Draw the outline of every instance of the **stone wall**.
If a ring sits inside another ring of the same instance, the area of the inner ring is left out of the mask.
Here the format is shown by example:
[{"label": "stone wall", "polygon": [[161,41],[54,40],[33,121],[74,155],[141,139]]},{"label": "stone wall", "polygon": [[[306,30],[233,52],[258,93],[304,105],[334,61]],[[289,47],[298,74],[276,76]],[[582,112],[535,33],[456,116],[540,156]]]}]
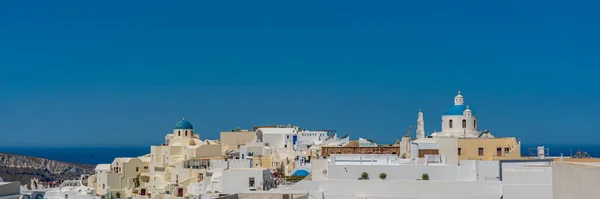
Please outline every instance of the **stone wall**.
[{"label": "stone wall", "polygon": [[321,156],[326,157],[330,156],[330,154],[400,154],[400,147],[389,147],[385,146],[387,147],[322,147],[321,150]]}]

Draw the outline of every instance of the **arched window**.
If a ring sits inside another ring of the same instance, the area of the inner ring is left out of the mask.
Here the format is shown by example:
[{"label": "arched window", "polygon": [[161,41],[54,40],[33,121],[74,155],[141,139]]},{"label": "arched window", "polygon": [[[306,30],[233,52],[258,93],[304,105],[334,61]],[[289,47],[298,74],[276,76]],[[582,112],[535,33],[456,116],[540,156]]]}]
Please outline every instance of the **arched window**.
[{"label": "arched window", "polygon": [[477,122],[475,119],[473,125],[474,129],[477,129]]},{"label": "arched window", "polygon": [[449,128],[453,128],[453,120],[449,120]]},{"label": "arched window", "polygon": [[188,132],[187,131],[183,131],[185,132],[185,136],[188,136]]},{"label": "arched window", "polygon": [[466,128],[467,124],[465,123],[467,123],[465,119],[463,119],[462,122],[462,128]]}]

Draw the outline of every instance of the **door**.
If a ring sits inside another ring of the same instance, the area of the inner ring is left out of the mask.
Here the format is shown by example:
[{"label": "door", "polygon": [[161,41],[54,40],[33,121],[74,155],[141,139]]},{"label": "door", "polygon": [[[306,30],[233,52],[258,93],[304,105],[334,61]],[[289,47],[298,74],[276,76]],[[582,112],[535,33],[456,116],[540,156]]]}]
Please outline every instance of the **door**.
[{"label": "door", "polygon": [[178,188],[178,197],[182,197],[183,195],[183,188]]}]

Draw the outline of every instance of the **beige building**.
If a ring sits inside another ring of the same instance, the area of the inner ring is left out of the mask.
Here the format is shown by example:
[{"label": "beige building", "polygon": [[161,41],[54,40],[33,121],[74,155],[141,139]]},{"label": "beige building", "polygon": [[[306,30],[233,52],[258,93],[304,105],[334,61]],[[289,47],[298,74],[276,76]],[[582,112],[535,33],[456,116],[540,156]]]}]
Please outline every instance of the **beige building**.
[{"label": "beige building", "polygon": [[509,137],[505,138],[458,138],[458,150],[457,152],[459,160],[500,160],[521,159],[521,151],[519,142],[513,137]]},{"label": "beige building", "polygon": [[239,149],[240,146],[244,146],[251,142],[255,139],[255,133],[254,131],[242,130],[238,128],[237,130],[229,132],[221,132],[220,135],[220,140],[223,152],[234,149]]},{"label": "beige building", "polygon": [[203,180],[203,176],[210,166],[210,160],[218,159],[223,160],[222,147],[219,141],[209,140],[200,140],[198,134],[195,134],[192,124],[185,120],[181,120],[177,124],[172,133],[165,136],[165,143],[159,146],[151,146],[151,153],[146,155],[134,158],[117,158],[110,164],[104,164],[98,165],[95,175],[91,177],[94,185],[97,191],[97,195],[104,195],[108,193],[114,194],[118,193],[124,198],[132,197],[141,199],[152,198],[155,196],[162,196],[162,198],[179,197],[183,197],[187,192],[187,186],[192,183],[196,183]]}]

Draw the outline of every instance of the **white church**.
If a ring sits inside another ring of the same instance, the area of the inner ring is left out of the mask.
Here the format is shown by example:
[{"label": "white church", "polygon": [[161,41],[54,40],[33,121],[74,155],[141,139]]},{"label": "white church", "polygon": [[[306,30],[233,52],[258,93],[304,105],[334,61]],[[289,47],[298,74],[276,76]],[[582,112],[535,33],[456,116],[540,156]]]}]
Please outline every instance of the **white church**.
[{"label": "white church", "polygon": [[[470,108],[470,106],[465,104],[464,98],[459,90],[457,97],[455,95],[454,101],[454,105],[445,111],[442,117],[442,132],[434,132],[431,136],[435,138],[436,137],[470,138],[480,138],[484,137],[488,138],[492,138],[493,136],[487,132],[482,134],[478,129],[477,117]],[[417,138],[425,138],[424,126],[423,113],[419,112],[417,123]]]}]

